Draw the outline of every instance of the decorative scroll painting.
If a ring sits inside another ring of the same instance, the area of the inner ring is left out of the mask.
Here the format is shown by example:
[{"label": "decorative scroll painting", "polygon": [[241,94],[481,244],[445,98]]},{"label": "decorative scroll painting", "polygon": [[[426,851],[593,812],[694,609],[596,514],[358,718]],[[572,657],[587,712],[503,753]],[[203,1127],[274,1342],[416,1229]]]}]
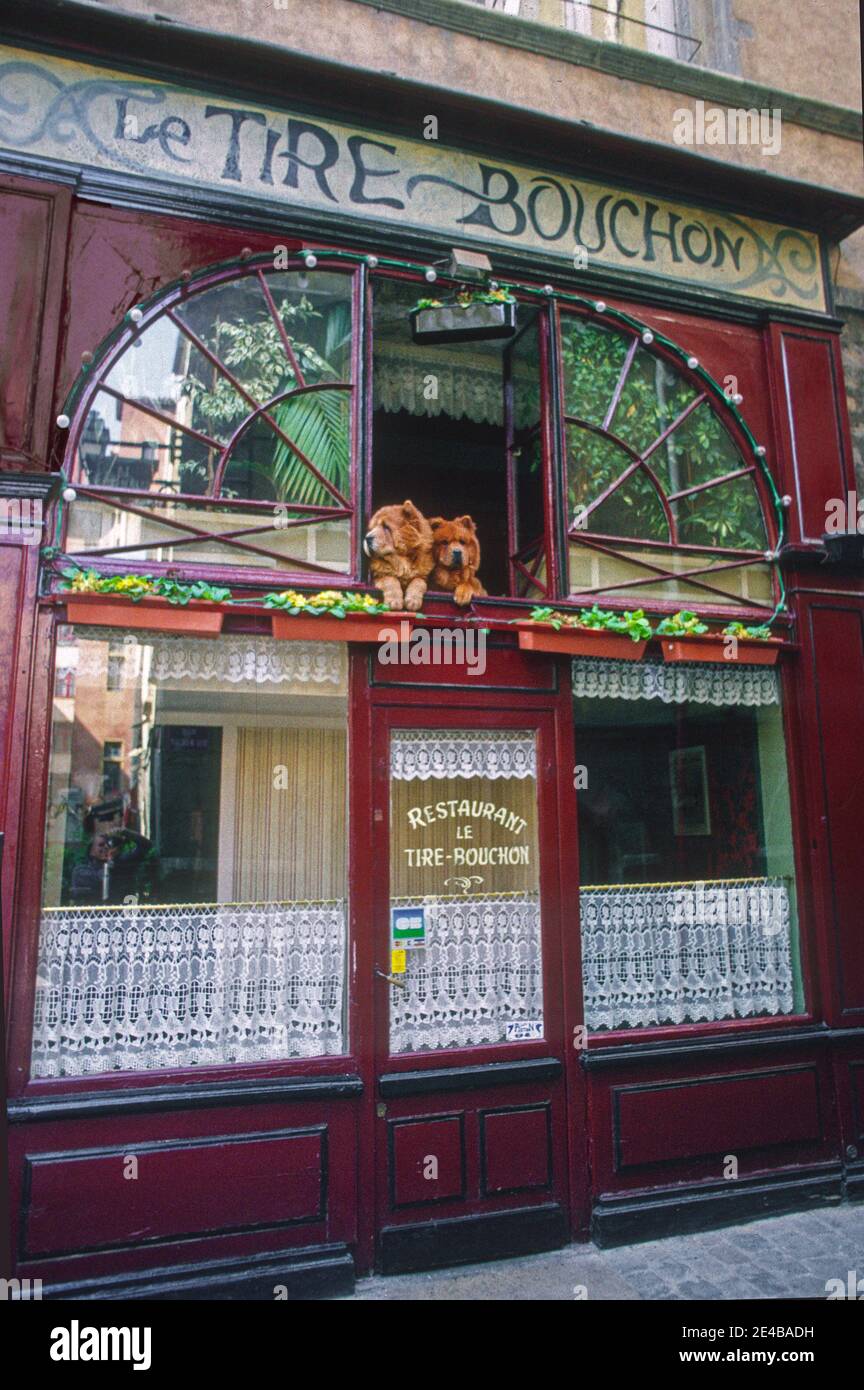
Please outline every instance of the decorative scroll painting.
[{"label": "decorative scroll painting", "polygon": [[543,253],[574,265],[577,254],[593,266],[605,266],[784,305],[824,310],[826,306],[818,237],[808,232],[726,211],[715,211],[583,179],[566,170],[546,171],[450,148],[436,140],[408,140],[246,102],[223,99],[148,79],[0,46],[0,148],[24,155],[112,172],[129,180],[156,179],[230,192],[241,203],[257,197],[278,204],[285,215],[292,209],[326,212],[344,226],[351,218],[440,232],[454,244],[475,243]]}]

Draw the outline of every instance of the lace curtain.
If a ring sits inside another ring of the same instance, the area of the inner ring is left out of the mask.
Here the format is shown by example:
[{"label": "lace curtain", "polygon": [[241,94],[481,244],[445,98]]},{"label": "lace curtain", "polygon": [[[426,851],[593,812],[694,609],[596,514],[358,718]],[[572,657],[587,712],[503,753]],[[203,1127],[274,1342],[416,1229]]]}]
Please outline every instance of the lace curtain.
[{"label": "lace curtain", "polygon": [[345,950],[345,910],[343,903],[187,904],[131,908],[46,909],[41,921],[31,1074],[35,1077],[73,1076],[122,1070],[134,1071],[339,1054],[346,1050],[343,1029],[343,981]]},{"label": "lace curtain", "polygon": [[589,1030],[784,1014],[793,1011],[793,979],[790,946],[790,901],[784,880],[767,878],[725,883],[583,887],[580,893],[580,905],[585,1019]]},{"label": "lace curtain", "polygon": [[[392,1053],[470,1046],[508,1041],[508,1024],[537,1024],[541,1037],[543,1013],[539,902],[535,894],[496,898],[444,899],[426,904],[427,928],[425,948],[407,950],[407,971],[400,978],[404,986],[390,989],[390,1048]],[[398,906],[421,906],[416,900],[399,900]]]},{"label": "lace curtain", "polygon": [[152,680],[177,685],[204,682],[256,685],[329,685],[341,688],[345,682],[346,653],[341,644],[326,642],[283,642],[264,637],[227,637],[215,640],[162,637],[152,639],[152,662],[149,675]]},{"label": "lace curtain", "polygon": [[[456,357],[451,349],[424,348],[421,358],[416,347],[407,355],[402,347],[388,352],[380,343],[376,348],[374,370],[374,407],[389,412],[405,411],[415,416],[435,417],[441,414],[492,425],[503,425],[504,380],[500,358],[462,352]],[[513,380],[515,424],[519,428],[528,427],[537,421],[539,392],[537,367],[519,363]],[[430,394],[430,382],[434,382],[434,392]]]},{"label": "lace curtain", "polygon": [[573,693],[578,697],[600,699],[645,700],[657,699],[665,703],[692,703],[719,706],[761,706],[779,703],[779,678],[775,668],[744,665],[738,662],[720,663],[667,663],[617,661],[592,658],[573,658]]},{"label": "lace curtain", "polygon": [[523,779],[536,777],[536,749],[534,735],[521,733],[412,731],[403,734],[394,732],[391,739],[391,777],[405,781],[455,778]]},{"label": "lace curtain", "polygon": [[[347,655],[343,644],[328,642],[285,642],[262,636],[222,636],[216,639],[163,636],[148,633],[131,639],[130,650],[150,654],[146,674],[150,681],[175,687],[207,685],[226,686],[334,687],[329,693],[344,692],[347,687]],[[80,674],[104,680],[105,644],[117,634],[92,626],[76,625],[74,629],[79,648],[76,666]],[[125,684],[139,676],[139,667],[132,661],[122,669]]]}]

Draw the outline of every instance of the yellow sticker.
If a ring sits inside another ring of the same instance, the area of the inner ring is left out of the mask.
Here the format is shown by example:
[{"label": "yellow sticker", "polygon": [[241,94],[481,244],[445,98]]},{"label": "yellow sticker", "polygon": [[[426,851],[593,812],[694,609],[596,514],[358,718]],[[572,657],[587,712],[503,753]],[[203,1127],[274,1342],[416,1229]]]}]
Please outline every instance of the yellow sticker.
[{"label": "yellow sticker", "polygon": [[393,949],[391,953],[391,973],[394,974],[406,973],[406,963],[407,957],[405,949]]}]

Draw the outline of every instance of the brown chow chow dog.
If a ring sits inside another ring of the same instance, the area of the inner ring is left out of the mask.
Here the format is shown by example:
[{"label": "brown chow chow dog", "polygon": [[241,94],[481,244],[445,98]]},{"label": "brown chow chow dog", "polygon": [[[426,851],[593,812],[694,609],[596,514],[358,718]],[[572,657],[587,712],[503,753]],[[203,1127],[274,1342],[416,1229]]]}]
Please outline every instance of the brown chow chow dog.
[{"label": "brown chow chow dog", "polygon": [[438,517],[431,519],[434,548],[435,566],[430,583],[432,588],[452,592],[457,606],[468,606],[476,596],[485,596],[486,592],[476,575],[482,558],[474,520],[469,516],[462,516],[451,521]]},{"label": "brown chow chow dog", "polygon": [[417,611],[421,608],[427,587],[427,579],[434,566],[431,526],[427,520],[409,499],[402,504],[382,507],[372,516],[362,546],[370,561],[371,573],[376,586],[381,592],[389,609]]}]

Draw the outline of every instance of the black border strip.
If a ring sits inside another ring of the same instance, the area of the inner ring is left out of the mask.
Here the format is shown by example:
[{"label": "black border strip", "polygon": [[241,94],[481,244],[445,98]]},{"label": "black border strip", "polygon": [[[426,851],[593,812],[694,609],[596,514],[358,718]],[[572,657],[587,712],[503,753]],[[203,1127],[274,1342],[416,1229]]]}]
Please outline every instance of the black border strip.
[{"label": "black border strip", "polygon": [[105,1089],[59,1095],[26,1095],[10,1102],[7,1108],[10,1122],[19,1123],[34,1121],[98,1118],[119,1114],[165,1112],[176,1110],[188,1111],[226,1105],[239,1106],[258,1103],[300,1102],[360,1097],[364,1089],[361,1077],[355,1074],[341,1074],[321,1077],[293,1077],[251,1081],[235,1081],[198,1085],[183,1084],[118,1090]]},{"label": "black border strip", "polygon": [[392,1098],[411,1095],[485,1088],[491,1086],[525,1084],[556,1079],[562,1074],[563,1064],[559,1059],[551,1057],[479,1065],[386,1073],[379,1077],[378,1090],[382,1097]]},{"label": "black border strip", "polygon": [[591,1216],[591,1239],[601,1249],[724,1227],[785,1213],[840,1204],[844,1196],[844,1179],[841,1164],[829,1163],[795,1170],[795,1174],[764,1175],[700,1187],[678,1187],[638,1193],[604,1194],[594,1205]]},{"label": "black border strip", "polygon": [[686,1039],[658,1042],[625,1043],[614,1046],[584,1049],[581,1055],[581,1064],[587,1071],[642,1062],[677,1060],[708,1055],[714,1058],[720,1055],[791,1045],[859,1040],[864,1038],[864,1027],[833,1029],[823,1026],[814,1026],[796,1030],[772,1031],[735,1036],[720,1034],[708,1035],[690,1043]]}]

